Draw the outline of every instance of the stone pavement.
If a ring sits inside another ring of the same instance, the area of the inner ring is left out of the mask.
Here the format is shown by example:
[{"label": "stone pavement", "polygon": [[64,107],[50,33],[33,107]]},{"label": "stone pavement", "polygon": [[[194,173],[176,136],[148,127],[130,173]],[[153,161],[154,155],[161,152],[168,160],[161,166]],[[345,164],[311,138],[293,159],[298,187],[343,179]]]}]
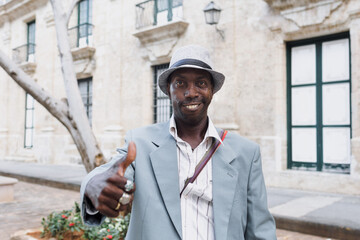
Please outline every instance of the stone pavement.
[{"label": "stone pavement", "polygon": [[356,196],[315,192],[275,188],[268,188],[268,202],[270,210],[276,221],[277,228],[285,229],[293,231],[339,239],[350,240],[360,240],[360,196]]},{"label": "stone pavement", "polygon": [[[15,187],[24,189],[15,190],[15,202],[11,203],[4,203],[0,204],[0,233],[5,229],[10,229],[20,217],[16,215],[21,213],[24,217],[23,218],[24,229],[31,228],[30,219],[37,218],[37,226],[40,227],[41,217],[43,217],[52,211],[71,208],[75,199],[79,199],[78,192],[65,190],[64,189],[69,189],[78,191],[82,178],[87,174],[82,165],[49,165],[32,163],[0,161],[0,175],[14,177],[22,181],[37,183],[42,185],[37,185],[19,182]],[[355,196],[314,192],[275,188],[268,188],[268,195],[270,211],[274,215],[278,228],[336,239],[360,239],[360,196]],[[285,240],[286,239],[322,239],[324,238],[308,237],[300,234],[299,238],[295,238],[294,233],[288,238],[289,232],[278,230],[279,239]],[[62,189],[55,189],[52,194],[49,186],[48,190],[44,185],[55,187]],[[25,200],[27,193],[33,200]],[[22,187],[24,184],[32,187]],[[15,215],[10,213],[15,211]],[[30,217],[25,219],[25,215]],[[46,190],[38,189],[40,187]],[[1,240],[6,238],[0,237]]]},{"label": "stone pavement", "polygon": [[85,168],[81,165],[64,165],[42,164],[25,162],[13,161],[0,161],[0,175],[12,177],[16,178],[19,180],[28,182],[37,183],[44,185],[66,189],[73,190],[79,190],[83,178],[86,174]]},{"label": "stone pavement", "polygon": [[52,212],[54,211],[69,210],[74,206],[75,201],[79,202],[80,200],[79,192],[76,191],[60,189],[37,184],[33,184],[20,181],[14,187],[14,201],[6,203],[0,203],[0,240],[9,240],[11,235],[20,230],[35,229],[41,228],[41,220]]}]

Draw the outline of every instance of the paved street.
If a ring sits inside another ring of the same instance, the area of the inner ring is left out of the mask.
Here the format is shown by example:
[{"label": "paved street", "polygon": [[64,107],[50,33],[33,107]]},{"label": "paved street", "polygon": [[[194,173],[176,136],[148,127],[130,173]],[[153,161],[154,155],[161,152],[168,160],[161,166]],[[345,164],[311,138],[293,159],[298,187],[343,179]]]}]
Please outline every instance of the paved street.
[{"label": "paved street", "polygon": [[336,240],[334,239],[320,237],[294,232],[283,230],[277,229],[277,234],[278,240]]},{"label": "paved street", "polygon": [[22,182],[18,182],[15,186],[14,193],[15,201],[8,203],[0,203],[0,240],[6,240],[10,239],[10,235],[19,230],[32,229],[41,227],[41,219],[49,214],[53,211],[57,211],[65,209],[71,209],[74,204],[74,200],[79,202],[79,193],[75,191],[60,189]]},{"label": "paved street", "polygon": [[[19,230],[32,229],[41,227],[41,219],[53,211],[59,211],[65,209],[70,209],[73,205],[75,200],[79,202],[79,193],[76,191],[66,190],[44,186],[36,184],[32,184],[20,181],[15,186],[15,201],[10,203],[0,203],[0,240],[6,240],[10,239],[10,235]],[[323,240],[327,238],[318,237],[291,232],[282,230],[278,230],[278,240]]]}]

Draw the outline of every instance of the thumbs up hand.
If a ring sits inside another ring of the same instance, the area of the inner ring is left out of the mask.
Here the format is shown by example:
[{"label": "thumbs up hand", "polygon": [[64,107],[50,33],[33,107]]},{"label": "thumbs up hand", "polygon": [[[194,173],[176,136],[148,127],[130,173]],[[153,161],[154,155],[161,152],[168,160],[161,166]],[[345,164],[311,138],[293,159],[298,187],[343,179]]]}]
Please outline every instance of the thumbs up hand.
[{"label": "thumbs up hand", "polygon": [[119,168],[118,173],[120,176],[124,176],[126,170],[129,165],[135,160],[136,156],[136,146],[134,142],[130,142],[128,148],[127,156],[125,160],[119,164]]},{"label": "thumbs up hand", "polygon": [[98,198],[98,204],[97,209],[104,215],[108,217],[117,217],[120,211],[126,210],[128,206],[133,200],[133,194],[135,190],[135,184],[125,178],[124,175],[127,168],[136,158],[136,146],[134,142],[130,142],[128,146],[128,153],[127,151],[126,159],[119,164],[117,172],[107,179],[105,185],[100,194]]}]

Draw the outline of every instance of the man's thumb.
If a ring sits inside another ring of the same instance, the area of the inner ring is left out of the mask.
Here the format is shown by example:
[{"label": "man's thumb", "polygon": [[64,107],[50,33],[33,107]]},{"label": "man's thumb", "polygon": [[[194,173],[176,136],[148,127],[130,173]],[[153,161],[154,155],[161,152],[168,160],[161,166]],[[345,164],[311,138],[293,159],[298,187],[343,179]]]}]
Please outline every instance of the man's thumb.
[{"label": "man's thumb", "polygon": [[136,156],[136,146],[134,142],[130,142],[128,148],[128,150],[126,158],[123,162],[119,164],[119,168],[118,173],[120,176],[124,176],[126,170],[129,165],[135,160]]}]

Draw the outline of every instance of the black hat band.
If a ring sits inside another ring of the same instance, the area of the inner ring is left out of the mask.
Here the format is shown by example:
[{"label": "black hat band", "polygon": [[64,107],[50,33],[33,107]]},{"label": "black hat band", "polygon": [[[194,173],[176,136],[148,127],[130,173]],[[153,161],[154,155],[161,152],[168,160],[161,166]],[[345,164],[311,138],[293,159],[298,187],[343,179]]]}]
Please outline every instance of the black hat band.
[{"label": "black hat band", "polygon": [[178,67],[184,65],[193,65],[198,66],[204,68],[211,69],[212,71],[212,69],[209,65],[202,61],[195,59],[184,59],[180,60],[172,65],[170,68],[173,68]]}]

